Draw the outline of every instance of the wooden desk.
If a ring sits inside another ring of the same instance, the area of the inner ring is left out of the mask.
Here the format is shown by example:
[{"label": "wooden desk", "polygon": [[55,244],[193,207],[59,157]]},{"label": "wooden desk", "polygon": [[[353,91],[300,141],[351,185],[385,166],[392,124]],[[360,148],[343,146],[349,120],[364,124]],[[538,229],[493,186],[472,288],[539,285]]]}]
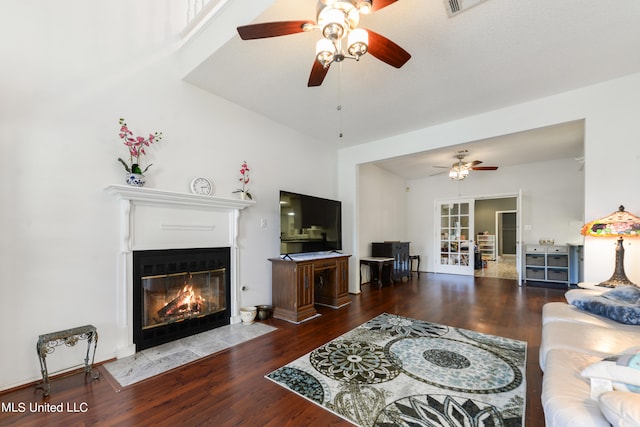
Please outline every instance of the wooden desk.
[{"label": "wooden desk", "polygon": [[388,257],[361,257],[360,260],[360,287],[362,284],[362,266],[365,265],[369,266],[371,279],[373,279],[373,276],[371,266],[377,267],[377,277],[378,287],[382,287],[382,277],[383,269],[386,265],[389,276],[388,279],[389,283],[394,282],[392,277],[394,262],[394,258]]},{"label": "wooden desk", "polygon": [[321,255],[311,255],[299,254],[286,259],[280,258],[269,259],[272,264],[272,303],[274,308],[273,317],[296,323],[312,318],[319,315],[313,305],[318,304],[338,308],[351,303],[348,282],[348,259],[350,255],[337,254]]}]

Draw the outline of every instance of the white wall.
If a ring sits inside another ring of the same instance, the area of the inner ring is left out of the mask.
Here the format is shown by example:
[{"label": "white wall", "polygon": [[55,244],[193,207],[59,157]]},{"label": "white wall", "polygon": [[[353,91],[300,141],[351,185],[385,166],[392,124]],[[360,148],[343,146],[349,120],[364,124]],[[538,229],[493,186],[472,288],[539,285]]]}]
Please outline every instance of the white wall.
[{"label": "white wall", "polygon": [[[135,134],[164,131],[164,139],[150,149],[145,161],[155,164],[148,172],[147,187],[184,192],[194,176],[207,176],[215,182],[217,197],[235,197],[240,164],[245,159],[252,168],[252,191],[258,204],[241,212],[239,237],[240,255],[240,282],[249,289],[241,295],[241,305],[271,303],[271,268],[267,258],[279,255],[279,188],[337,199],[337,158],[335,150],[180,81],[182,63],[174,54],[176,23],[161,20],[173,14],[173,1],[145,0],[117,0],[101,3],[70,0],[51,2],[27,0],[3,3],[0,12],[0,56],[4,62],[0,70],[0,264],[3,307],[0,311],[0,326],[3,349],[0,353],[0,391],[38,379],[40,375],[35,346],[39,334],[89,324],[97,326],[100,337],[96,361],[113,358],[116,346],[116,290],[118,250],[118,202],[104,190],[107,185],[124,184],[124,169],[115,159],[127,153],[118,136],[118,118],[124,117]],[[48,358],[52,370],[81,362],[63,347]],[[260,227],[261,219],[266,219],[267,228]]]},{"label": "white wall", "polygon": [[[434,262],[436,258],[435,233],[435,201],[462,198],[483,198],[494,196],[517,195],[522,188],[522,222],[532,227],[530,231],[523,231],[523,243],[537,244],[539,238],[554,237],[556,244],[581,243],[580,227],[571,226],[582,221],[584,201],[583,192],[583,173],[579,171],[579,164],[573,159],[561,159],[552,161],[504,167],[500,167],[497,171],[485,172],[472,172],[464,181],[452,182],[446,174],[406,182],[410,189],[407,199],[407,226],[412,254],[421,254],[421,267],[427,271],[434,271]],[[482,230],[474,230],[476,234]]]},{"label": "white wall", "polygon": [[[631,213],[640,213],[640,200],[636,195],[636,184],[640,179],[640,131],[636,114],[640,109],[640,73],[626,77],[498,110],[426,128],[413,132],[341,150],[339,154],[339,173],[340,199],[357,201],[359,183],[355,172],[358,165],[382,159],[424,151],[575,120],[585,119],[585,200],[583,211],[585,220],[591,220],[612,213],[622,202]],[[609,278],[613,270],[614,253],[612,244],[605,239],[589,239],[585,240],[585,280],[597,282]],[[357,250],[358,230],[356,226],[358,207],[346,205],[343,214],[344,233],[350,240],[353,249],[351,283],[357,283],[356,270],[359,257],[364,255]],[[626,249],[626,271],[630,279],[640,284],[640,249],[637,244],[630,244]]]},{"label": "white wall", "polygon": [[[392,240],[407,241],[407,212],[406,183],[404,179],[374,165],[368,164],[359,166],[359,180],[358,207],[359,211],[357,223],[360,231],[359,236],[359,252],[365,256],[371,256],[371,243]],[[368,281],[367,273],[364,272],[363,281]]]}]

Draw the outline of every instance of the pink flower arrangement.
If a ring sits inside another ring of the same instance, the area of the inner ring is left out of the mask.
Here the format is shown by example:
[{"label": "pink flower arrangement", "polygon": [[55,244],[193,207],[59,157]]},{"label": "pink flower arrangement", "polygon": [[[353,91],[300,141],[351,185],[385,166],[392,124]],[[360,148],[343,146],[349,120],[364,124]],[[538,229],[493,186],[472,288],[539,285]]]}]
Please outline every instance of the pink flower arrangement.
[{"label": "pink flower arrangement", "polygon": [[130,161],[128,165],[122,158],[118,158],[128,173],[144,174],[152,164],[148,165],[144,170],[141,170],[140,165],[140,157],[145,154],[146,154],[145,147],[149,147],[153,143],[162,139],[162,132],[156,132],[145,138],[141,136],[134,137],[132,132],[129,129],[124,118],[119,118],[120,129],[119,136],[128,148],[130,156]]},{"label": "pink flower arrangement", "polygon": [[249,174],[250,170],[245,160],[241,165],[240,172],[241,175],[238,181],[242,182],[242,188],[235,191],[232,193],[244,193],[252,201],[252,194],[248,191],[247,186],[250,181],[250,177]]}]

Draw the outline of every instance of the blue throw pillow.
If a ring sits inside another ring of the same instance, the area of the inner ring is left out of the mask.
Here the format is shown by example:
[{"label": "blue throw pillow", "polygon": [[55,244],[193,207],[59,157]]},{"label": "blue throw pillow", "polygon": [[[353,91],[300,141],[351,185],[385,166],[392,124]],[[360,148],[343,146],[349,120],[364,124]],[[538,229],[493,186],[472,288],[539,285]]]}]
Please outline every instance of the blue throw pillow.
[{"label": "blue throw pillow", "polygon": [[583,296],[575,299],[570,303],[580,309],[599,315],[603,316],[618,322],[633,325],[640,325],[640,288],[633,286],[622,286],[596,296]]},{"label": "blue throw pillow", "polygon": [[613,301],[619,301],[635,305],[638,305],[640,302],[640,288],[633,286],[621,286],[614,289],[603,294],[602,296]]}]

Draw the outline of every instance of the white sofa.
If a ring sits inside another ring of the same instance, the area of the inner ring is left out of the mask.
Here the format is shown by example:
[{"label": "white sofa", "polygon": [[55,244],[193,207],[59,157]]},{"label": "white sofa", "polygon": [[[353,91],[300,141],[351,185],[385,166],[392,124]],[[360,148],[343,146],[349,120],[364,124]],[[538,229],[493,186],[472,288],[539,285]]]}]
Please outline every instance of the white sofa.
[{"label": "white sofa", "polygon": [[[597,401],[591,398],[591,380],[580,375],[583,370],[608,356],[617,354],[636,346],[640,346],[640,326],[623,324],[579,309],[567,303],[553,302],[543,306],[542,319],[543,324],[540,351],[540,366],[543,372],[542,402],[547,427],[634,426],[640,426],[640,394],[621,391],[610,391],[602,394]],[[568,291],[566,296],[569,301],[576,297],[600,294],[605,290],[595,290],[577,289]]]}]

